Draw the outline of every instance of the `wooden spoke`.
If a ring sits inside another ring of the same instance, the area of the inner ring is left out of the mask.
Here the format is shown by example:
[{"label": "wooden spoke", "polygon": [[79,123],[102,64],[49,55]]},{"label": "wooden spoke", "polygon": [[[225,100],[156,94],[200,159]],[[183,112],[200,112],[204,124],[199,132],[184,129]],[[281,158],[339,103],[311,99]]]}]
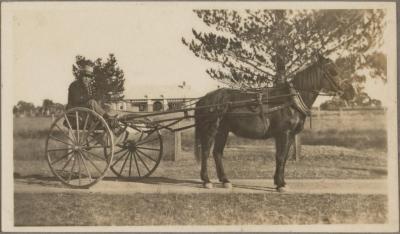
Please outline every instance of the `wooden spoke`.
[{"label": "wooden spoke", "polygon": [[94,168],[101,174],[103,173],[95,164],[89,157],[85,156],[85,155],[82,151],[82,156],[91,163]]},{"label": "wooden spoke", "polygon": [[61,129],[57,123],[55,125],[58,129],[64,133],[64,135],[65,135],[72,141],[70,142],[74,142],[74,140],[69,136],[68,132],[66,132],[62,129]]},{"label": "wooden spoke", "polygon": [[58,151],[68,150],[71,150],[71,148],[60,148],[56,149],[50,149],[46,150],[49,152]]},{"label": "wooden spoke", "polygon": [[139,153],[138,155],[135,151],[134,153],[141,162],[145,167],[149,173],[150,171],[150,170],[146,163],[144,161],[139,155]]},{"label": "wooden spoke", "polygon": [[111,148],[111,145],[103,146],[98,146],[94,145],[96,146],[90,146],[90,149],[103,148]]},{"label": "wooden spoke", "polygon": [[[88,141],[86,145],[88,145],[93,142],[96,141],[96,144],[94,145],[101,145],[101,142],[99,140],[100,137],[98,136],[94,137],[93,135],[92,138],[89,142]],[[105,132],[103,133],[102,133],[101,137],[105,137],[103,136],[107,133]],[[87,139],[89,136],[88,134],[88,136]]]},{"label": "wooden spoke", "polygon": [[156,138],[145,141],[141,142],[137,142],[137,145],[142,145],[147,143],[152,142],[159,140],[158,137],[154,137]]},{"label": "wooden spoke", "polygon": [[87,166],[83,155],[82,156],[82,152],[79,151],[80,156],[81,154],[81,159],[84,167],[88,174],[88,176],[91,183],[93,180],[91,176],[91,174]]},{"label": "wooden spoke", "polygon": [[79,118],[78,111],[75,111],[76,125],[77,139],[78,144],[80,141],[79,137],[80,139],[79,132]]},{"label": "wooden spoke", "polygon": [[81,157],[77,156],[77,160],[76,160],[78,164],[78,182],[80,186],[81,184],[81,164],[79,158]]},{"label": "wooden spoke", "polygon": [[75,158],[75,154],[74,156],[73,163],[71,169],[70,168],[70,173],[68,179],[68,184],[70,182],[73,172],[73,170],[75,166],[75,160],[76,162]]},{"label": "wooden spoke", "polygon": [[84,124],[82,128],[82,133],[81,142],[78,142],[81,144],[85,139],[86,141],[86,138],[87,134],[85,133],[89,117],[89,114],[86,114],[86,116]]},{"label": "wooden spoke", "polygon": [[74,157],[75,156],[71,156],[67,161],[61,170],[61,171],[65,171],[64,170],[68,165],[70,162]]},{"label": "wooden spoke", "polygon": [[141,133],[138,141],[140,142],[142,140],[144,133],[143,131],[140,131]]},{"label": "wooden spoke", "polygon": [[116,144],[117,147],[122,148],[124,147],[124,145],[118,144]]},{"label": "wooden spoke", "polygon": [[[137,160],[135,155],[133,155],[133,156],[135,160],[136,167],[138,172],[139,178],[141,176],[138,164]],[[130,177],[130,174],[129,175]]]},{"label": "wooden spoke", "polygon": [[56,177],[63,183],[68,186],[75,188],[88,188],[101,180],[107,174],[107,170],[114,161],[113,156],[116,152],[118,157],[125,153],[125,149],[114,150],[113,134],[102,117],[102,116],[90,109],[82,107],[75,107],[68,110],[54,121],[49,131],[46,142],[45,151],[46,159],[51,170]]},{"label": "wooden spoke", "polygon": [[[65,114],[64,113],[64,117],[67,123],[67,124],[71,131],[73,131],[73,130],[70,123],[67,115]],[[77,142],[75,137],[76,136],[72,135],[75,141],[76,142]]]},{"label": "wooden spoke", "polygon": [[89,117],[89,114],[87,114],[85,120],[84,125],[82,130],[86,130],[87,125]]},{"label": "wooden spoke", "polygon": [[114,155],[116,155],[124,151],[126,151],[126,149],[120,149],[120,150],[114,153]]},{"label": "wooden spoke", "polygon": [[131,176],[132,162],[132,157],[133,153],[130,153],[130,159],[129,172],[129,176]]},{"label": "wooden spoke", "polygon": [[149,156],[138,149],[137,148],[137,153],[139,153],[144,156],[155,162],[157,162],[157,161]]},{"label": "wooden spoke", "polygon": [[82,151],[87,153],[103,161],[105,161],[105,158],[102,158],[102,157],[98,155],[83,149],[82,150]]},{"label": "wooden spoke", "polygon": [[130,151],[125,151],[125,153],[118,158],[111,166],[112,167],[114,167],[126,154]]},{"label": "wooden spoke", "polygon": [[98,120],[93,124],[92,125],[88,131],[88,134],[89,136],[92,132],[96,130],[96,128],[99,124],[100,123],[102,122],[99,120]]},{"label": "wooden spoke", "polygon": [[143,149],[156,151],[160,151],[160,149],[153,148],[143,147],[138,147],[136,148]]},{"label": "wooden spoke", "polygon": [[64,141],[52,135],[49,135],[49,138],[51,138],[62,143],[67,144],[65,145],[76,146],[72,144]]},{"label": "wooden spoke", "polygon": [[130,152],[129,151],[128,155],[125,160],[120,170],[119,174],[122,174],[123,168],[124,168],[129,156],[130,156]]},{"label": "wooden spoke", "polygon": [[71,151],[67,153],[61,157],[56,160],[52,162],[51,161],[51,165],[53,165],[58,162],[65,158],[72,153],[73,153],[72,149]]},{"label": "wooden spoke", "polygon": [[[95,130],[97,126],[101,121],[99,120],[97,120],[95,124],[92,123],[88,130],[84,139],[81,140],[84,142],[89,138],[89,137],[91,133]],[[94,137],[93,139],[90,141],[93,141]]]}]

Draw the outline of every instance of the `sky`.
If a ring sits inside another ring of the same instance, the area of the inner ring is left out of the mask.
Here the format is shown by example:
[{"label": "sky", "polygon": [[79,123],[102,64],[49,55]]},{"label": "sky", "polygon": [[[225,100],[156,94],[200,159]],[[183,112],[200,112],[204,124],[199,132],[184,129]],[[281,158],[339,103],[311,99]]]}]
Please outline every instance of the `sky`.
[{"label": "sky", "polygon": [[[76,55],[82,55],[93,60],[100,57],[106,58],[109,53],[114,53],[125,74],[125,98],[158,97],[162,94],[166,97],[199,97],[216,88],[219,83],[209,78],[205,71],[211,64],[194,56],[192,52],[180,42],[182,37],[191,38],[192,27],[199,31],[207,30],[207,26],[194,14],[190,4],[168,3],[121,2],[117,3],[104,2],[86,3],[61,2],[55,3],[43,2],[39,4],[9,4],[7,10],[11,20],[6,26],[10,26],[7,32],[11,33],[12,41],[11,49],[12,53],[12,70],[14,94],[14,104],[21,100],[32,102],[36,105],[40,105],[44,99],[48,98],[61,103],[66,103],[68,85],[73,81],[72,68]],[[385,85],[374,82],[369,82],[366,88],[374,90],[379,86],[379,90],[385,89]],[[184,91],[176,87],[185,80],[189,88]],[[373,97],[383,99],[382,92],[376,92]]]},{"label": "sky", "polygon": [[[114,53],[120,66],[124,70],[126,82],[125,98],[141,98],[149,92],[151,97],[156,95],[158,86],[164,90],[168,87],[176,87],[184,81],[191,87],[192,96],[200,96],[206,92],[217,87],[217,83],[209,78],[205,72],[208,63],[195,57],[188,48],[183,45],[181,41],[182,35],[187,37],[191,35],[192,26],[196,24],[202,25],[193,12],[188,9],[184,10],[174,10],[173,7],[151,8],[141,4],[130,4],[129,7],[116,5],[87,7],[82,8],[76,5],[69,5],[69,7],[60,7],[52,11],[35,8],[28,10],[22,10],[16,13],[13,18],[14,62],[14,73],[15,103],[19,100],[25,100],[40,104],[44,98],[49,98],[57,102],[66,103],[67,99],[67,90],[69,83],[73,81],[72,68],[76,55],[82,55],[93,60],[100,57],[106,58],[109,53]],[[154,88],[147,92],[143,89],[150,85]],[[186,23],[193,20],[194,24]]]}]

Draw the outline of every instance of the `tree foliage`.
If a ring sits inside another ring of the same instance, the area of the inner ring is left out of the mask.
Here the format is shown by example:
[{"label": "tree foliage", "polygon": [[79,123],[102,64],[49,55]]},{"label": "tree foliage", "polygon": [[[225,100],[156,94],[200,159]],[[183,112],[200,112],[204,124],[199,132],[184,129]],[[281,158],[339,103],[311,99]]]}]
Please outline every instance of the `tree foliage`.
[{"label": "tree foliage", "polygon": [[235,87],[259,87],[271,82],[282,81],[288,79],[300,69],[314,60],[316,54],[321,54],[327,57],[338,58],[352,56],[358,65],[365,64],[366,56],[381,44],[383,35],[385,11],[381,10],[358,9],[354,10],[247,10],[240,11],[231,10],[194,10],[198,17],[210,28],[210,32],[199,32],[193,29],[193,37],[189,40],[182,38],[182,42],[198,57],[218,64],[218,68],[211,68],[206,71],[212,78]]},{"label": "tree foliage", "polygon": [[35,108],[34,104],[29,102],[21,101],[19,101],[16,106],[17,110],[23,112],[29,112],[34,110]]},{"label": "tree foliage", "polygon": [[19,114],[23,113],[26,114],[34,112],[35,108],[34,104],[29,102],[24,101],[20,100],[22,101],[18,101],[17,106],[16,104],[13,108],[13,114]]},{"label": "tree foliage", "polygon": [[55,103],[51,100],[49,99],[44,99],[42,103],[42,109],[45,111],[49,110],[50,108],[54,106]]},{"label": "tree foliage", "polygon": [[95,88],[96,92],[96,99],[104,101],[117,100],[123,99],[124,83],[125,82],[123,70],[119,66],[116,58],[113,54],[109,54],[108,58],[104,62],[102,58],[98,58],[93,61],[84,57],[80,55],[76,56],[76,62],[73,66],[72,70],[75,77],[77,80],[80,76],[81,68],[87,65],[94,66],[94,77],[93,84]]},{"label": "tree foliage", "polygon": [[357,56],[350,56],[339,58],[335,61],[336,65],[339,67],[341,72],[340,75],[344,80],[351,80],[356,91],[356,95],[354,99],[354,105],[361,106],[376,105],[376,101],[370,98],[368,94],[364,92],[365,84],[367,77],[375,78],[383,80],[385,83],[387,80],[387,58],[385,54],[381,52],[375,52],[365,56],[363,61],[361,63],[357,61]]}]

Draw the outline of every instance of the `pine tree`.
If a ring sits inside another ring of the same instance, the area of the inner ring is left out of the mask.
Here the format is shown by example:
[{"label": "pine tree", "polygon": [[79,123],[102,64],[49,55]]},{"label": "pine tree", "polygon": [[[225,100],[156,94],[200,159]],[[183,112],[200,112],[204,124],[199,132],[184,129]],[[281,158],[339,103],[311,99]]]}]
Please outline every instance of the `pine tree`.
[{"label": "pine tree", "polygon": [[198,57],[216,63],[217,68],[211,68],[206,71],[212,78],[234,87],[261,87],[269,83],[284,82],[289,79],[301,68],[313,62],[317,55],[335,58],[342,58],[352,55],[355,60],[356,67],[367,66],[366,57],[382,44],[385,10],[366,10],[362,9],[350,10],[247,10],[240,11],[232,10],[217,10],[201,9],[194,11],[201,20],[210,28],[210,32],[199,32],[193,29],[193,37],[189,40],[182,38],[182,42]]},{"label": "pine tree", "polygon": [[104,63],[102,58],[98,58],[94,61],[86,58],[80,55],[76,56],[76,62],[73,66],[73,73],[76,79],[78,79],[80,75],[81,70],[84,66],[89,65],[94,67],[94,75],[93,84],[96,90],[95,97],[98,100],[104,101],[119,100],[123,99],[124,84],[125,80],[123,71],[118,65],[116,57],[112,54],[110,54]]}]

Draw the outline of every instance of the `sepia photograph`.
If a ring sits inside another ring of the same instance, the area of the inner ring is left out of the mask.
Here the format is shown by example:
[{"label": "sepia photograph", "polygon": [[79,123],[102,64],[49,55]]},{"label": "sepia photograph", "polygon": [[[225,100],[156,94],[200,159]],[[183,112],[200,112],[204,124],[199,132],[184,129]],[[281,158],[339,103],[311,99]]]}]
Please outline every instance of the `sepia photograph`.
[{"label": "sepia photograph", "polygon": [[273,231],[324,232],[399,232],[397,94],[397,2],[356,2],[212,1],[110,1],[16,2],[1,2],[1,231],[181,231],[269,232]]}]

